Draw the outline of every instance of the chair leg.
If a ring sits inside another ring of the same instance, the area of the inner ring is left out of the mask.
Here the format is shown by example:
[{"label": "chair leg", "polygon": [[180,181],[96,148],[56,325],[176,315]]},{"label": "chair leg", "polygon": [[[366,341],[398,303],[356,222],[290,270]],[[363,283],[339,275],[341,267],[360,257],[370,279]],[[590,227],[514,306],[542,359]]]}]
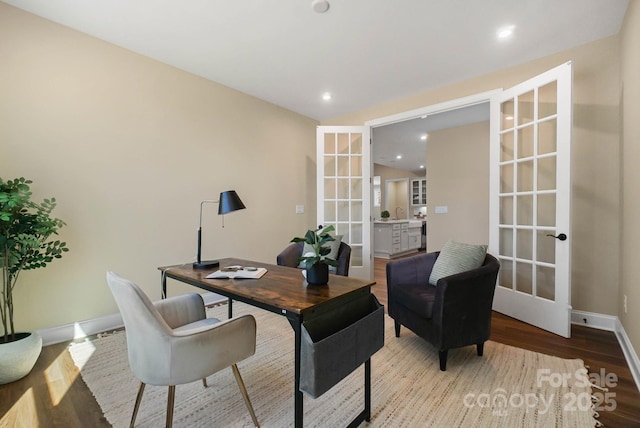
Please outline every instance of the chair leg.
[{"label": "chair leg", "polygon": [[145,384],[141,382],[139,388],[134,406],[134,408],[132,416],[130,423],[130,428],[134,428],[135,419],[136,419],[139,408],[143,394],[145,388]]},{"label": "chair leg", "polygon": [[243,397],[246,405],[249,411],[254,424],[256,427],[260,427],[257,419],[253,408],[248,395],[246,388],[242,379],[240,373],[236,364],[231,365],[234,375]]},{"label": "chair leg", "polygon": [[401,326],[399,322],[394,320],[395,334],[396,337],[399,337],[400,335],[400,328]]},{"label": "chair leg", "polygon": [[484,342],[482,343],[477,344],[477,355],[479,356],[483,356],[483,354]]},{"label": "chair leg", "polygon": [[448,350],[440,350],[439,353],[440,370],[442,371],[446,371],[446,367],[448,352]]},{"label": "chair leg", "polygon": [[174,407],[175,389],[175,385],[170,385],[168,388],[167,413],[166,411],[166,428],[171,428],[172,426],[173,414]]},{"label": "chair leg", "polygon": [[208,386],[206,378],[203,378],[202,381],[204,388],[207,388]]}]

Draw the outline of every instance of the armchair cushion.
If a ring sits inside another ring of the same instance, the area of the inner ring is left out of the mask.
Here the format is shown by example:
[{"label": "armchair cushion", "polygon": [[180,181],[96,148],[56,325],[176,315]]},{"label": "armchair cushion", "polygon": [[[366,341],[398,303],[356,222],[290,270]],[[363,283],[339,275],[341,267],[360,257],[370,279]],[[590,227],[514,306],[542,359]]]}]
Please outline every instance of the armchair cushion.
[{"label": "armchair cushion", "polygon": [[445,277],[477,268],[481,266],[485,259],[487,249],[487,245],[476,245],[456,242],[449,240],[442,249],[434,265],[429,278],[429,284],[436,285],[439,279]]},{"label": "armchair cushion", "polygon": [[394,288],[394,297],[395,301],[413,312],[426,319],[431,319],[433,314],[433,308],[436,296],[436,287],[430,285],[420,284],[404,284]]}]

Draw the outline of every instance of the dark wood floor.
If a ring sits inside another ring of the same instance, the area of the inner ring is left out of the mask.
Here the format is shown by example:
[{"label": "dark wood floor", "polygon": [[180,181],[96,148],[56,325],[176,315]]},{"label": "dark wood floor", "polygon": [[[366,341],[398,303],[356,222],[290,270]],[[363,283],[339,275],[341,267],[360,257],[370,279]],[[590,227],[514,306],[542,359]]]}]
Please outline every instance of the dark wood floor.
[{"label": "dark wood floor", "polygon": [[[45,347],[32,373],[23,379],[8,385],[0,385],[0,427],[23,427],[27,428],[46,427],[110,427],[91,393],[82,380],[67,350],[68,342]],[[593,373],[605,372],[617,375],[618,383],[609,391],[615,394],[615,410],[601,411],[599,421],[607,427],[640,427],[640,393],[634,382],[614,333],[578,326],[572,326],[572,339],[565,339],[495,312],[492,321],[492,340],[511,345],[564,358],[581,358]],[[387,301],[385,272],[386,260],[376,259],[375,273],[376,283],[372,291],[385,306]]]}]

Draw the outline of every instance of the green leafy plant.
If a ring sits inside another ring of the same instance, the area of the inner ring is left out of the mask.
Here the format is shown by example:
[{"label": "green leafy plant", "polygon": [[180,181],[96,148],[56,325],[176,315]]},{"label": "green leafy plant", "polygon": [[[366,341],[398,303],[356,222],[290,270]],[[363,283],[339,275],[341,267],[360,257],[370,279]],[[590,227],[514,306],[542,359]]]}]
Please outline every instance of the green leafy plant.
[{"label": "green leafy plant", "polygon": [[41,204],[30,200],[32,194],[29,185],[33,182],[22,177],[4,182],[0,177],[0,267],[2,271],[2,293],[0,297],[0,316],[2,320],[3,332],[0,341],[9,342],[15,340],[13,291],[15,287],[20,273],[24,270],[30,270],[44,267],[55,259],[61,258],[63,253],[68,251],[65,242],[48,239],[53,235],[57,235],[59,229],[65,225],[64,221],[52,217],[51,213],[57,204],[55,198],[45,199]]},{"label": "green leafy plant", "polygon": [[390,216],[390,212],[386,210],[385,210],[381,212],[381,217],[385,219],[388,219]]},{"label": "green leafy plant", "polygon": [[336,240],[328,233],[336,230],[332,225],[314,230],[308,230],[303,238],[297,237],[293,238],[290,242],[303,242],[309,245],[307,249],[311,248],[313,255],[311,256],[306,256],[304,249],[302,256],[298,258],[298,263],[303,263],[305,268],[309,269],[317,263],[323,263],[331,266],[338,267],[340,262],[325,256],[330,253],[331,249],[326,243]]}]

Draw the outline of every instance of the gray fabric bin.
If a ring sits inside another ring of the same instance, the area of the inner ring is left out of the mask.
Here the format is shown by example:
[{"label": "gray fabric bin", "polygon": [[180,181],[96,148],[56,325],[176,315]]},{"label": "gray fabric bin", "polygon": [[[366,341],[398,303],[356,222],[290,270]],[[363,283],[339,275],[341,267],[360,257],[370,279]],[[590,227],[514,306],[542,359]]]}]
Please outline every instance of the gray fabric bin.
[{"label": "gray fabric bin", "polygon": [[367,294],[330,312],[303,323],[301,338],[301,361],[300,390],[314,398],[319,397],[343,379],[368,359],[384,345],[384,308],[372,294]]}]

